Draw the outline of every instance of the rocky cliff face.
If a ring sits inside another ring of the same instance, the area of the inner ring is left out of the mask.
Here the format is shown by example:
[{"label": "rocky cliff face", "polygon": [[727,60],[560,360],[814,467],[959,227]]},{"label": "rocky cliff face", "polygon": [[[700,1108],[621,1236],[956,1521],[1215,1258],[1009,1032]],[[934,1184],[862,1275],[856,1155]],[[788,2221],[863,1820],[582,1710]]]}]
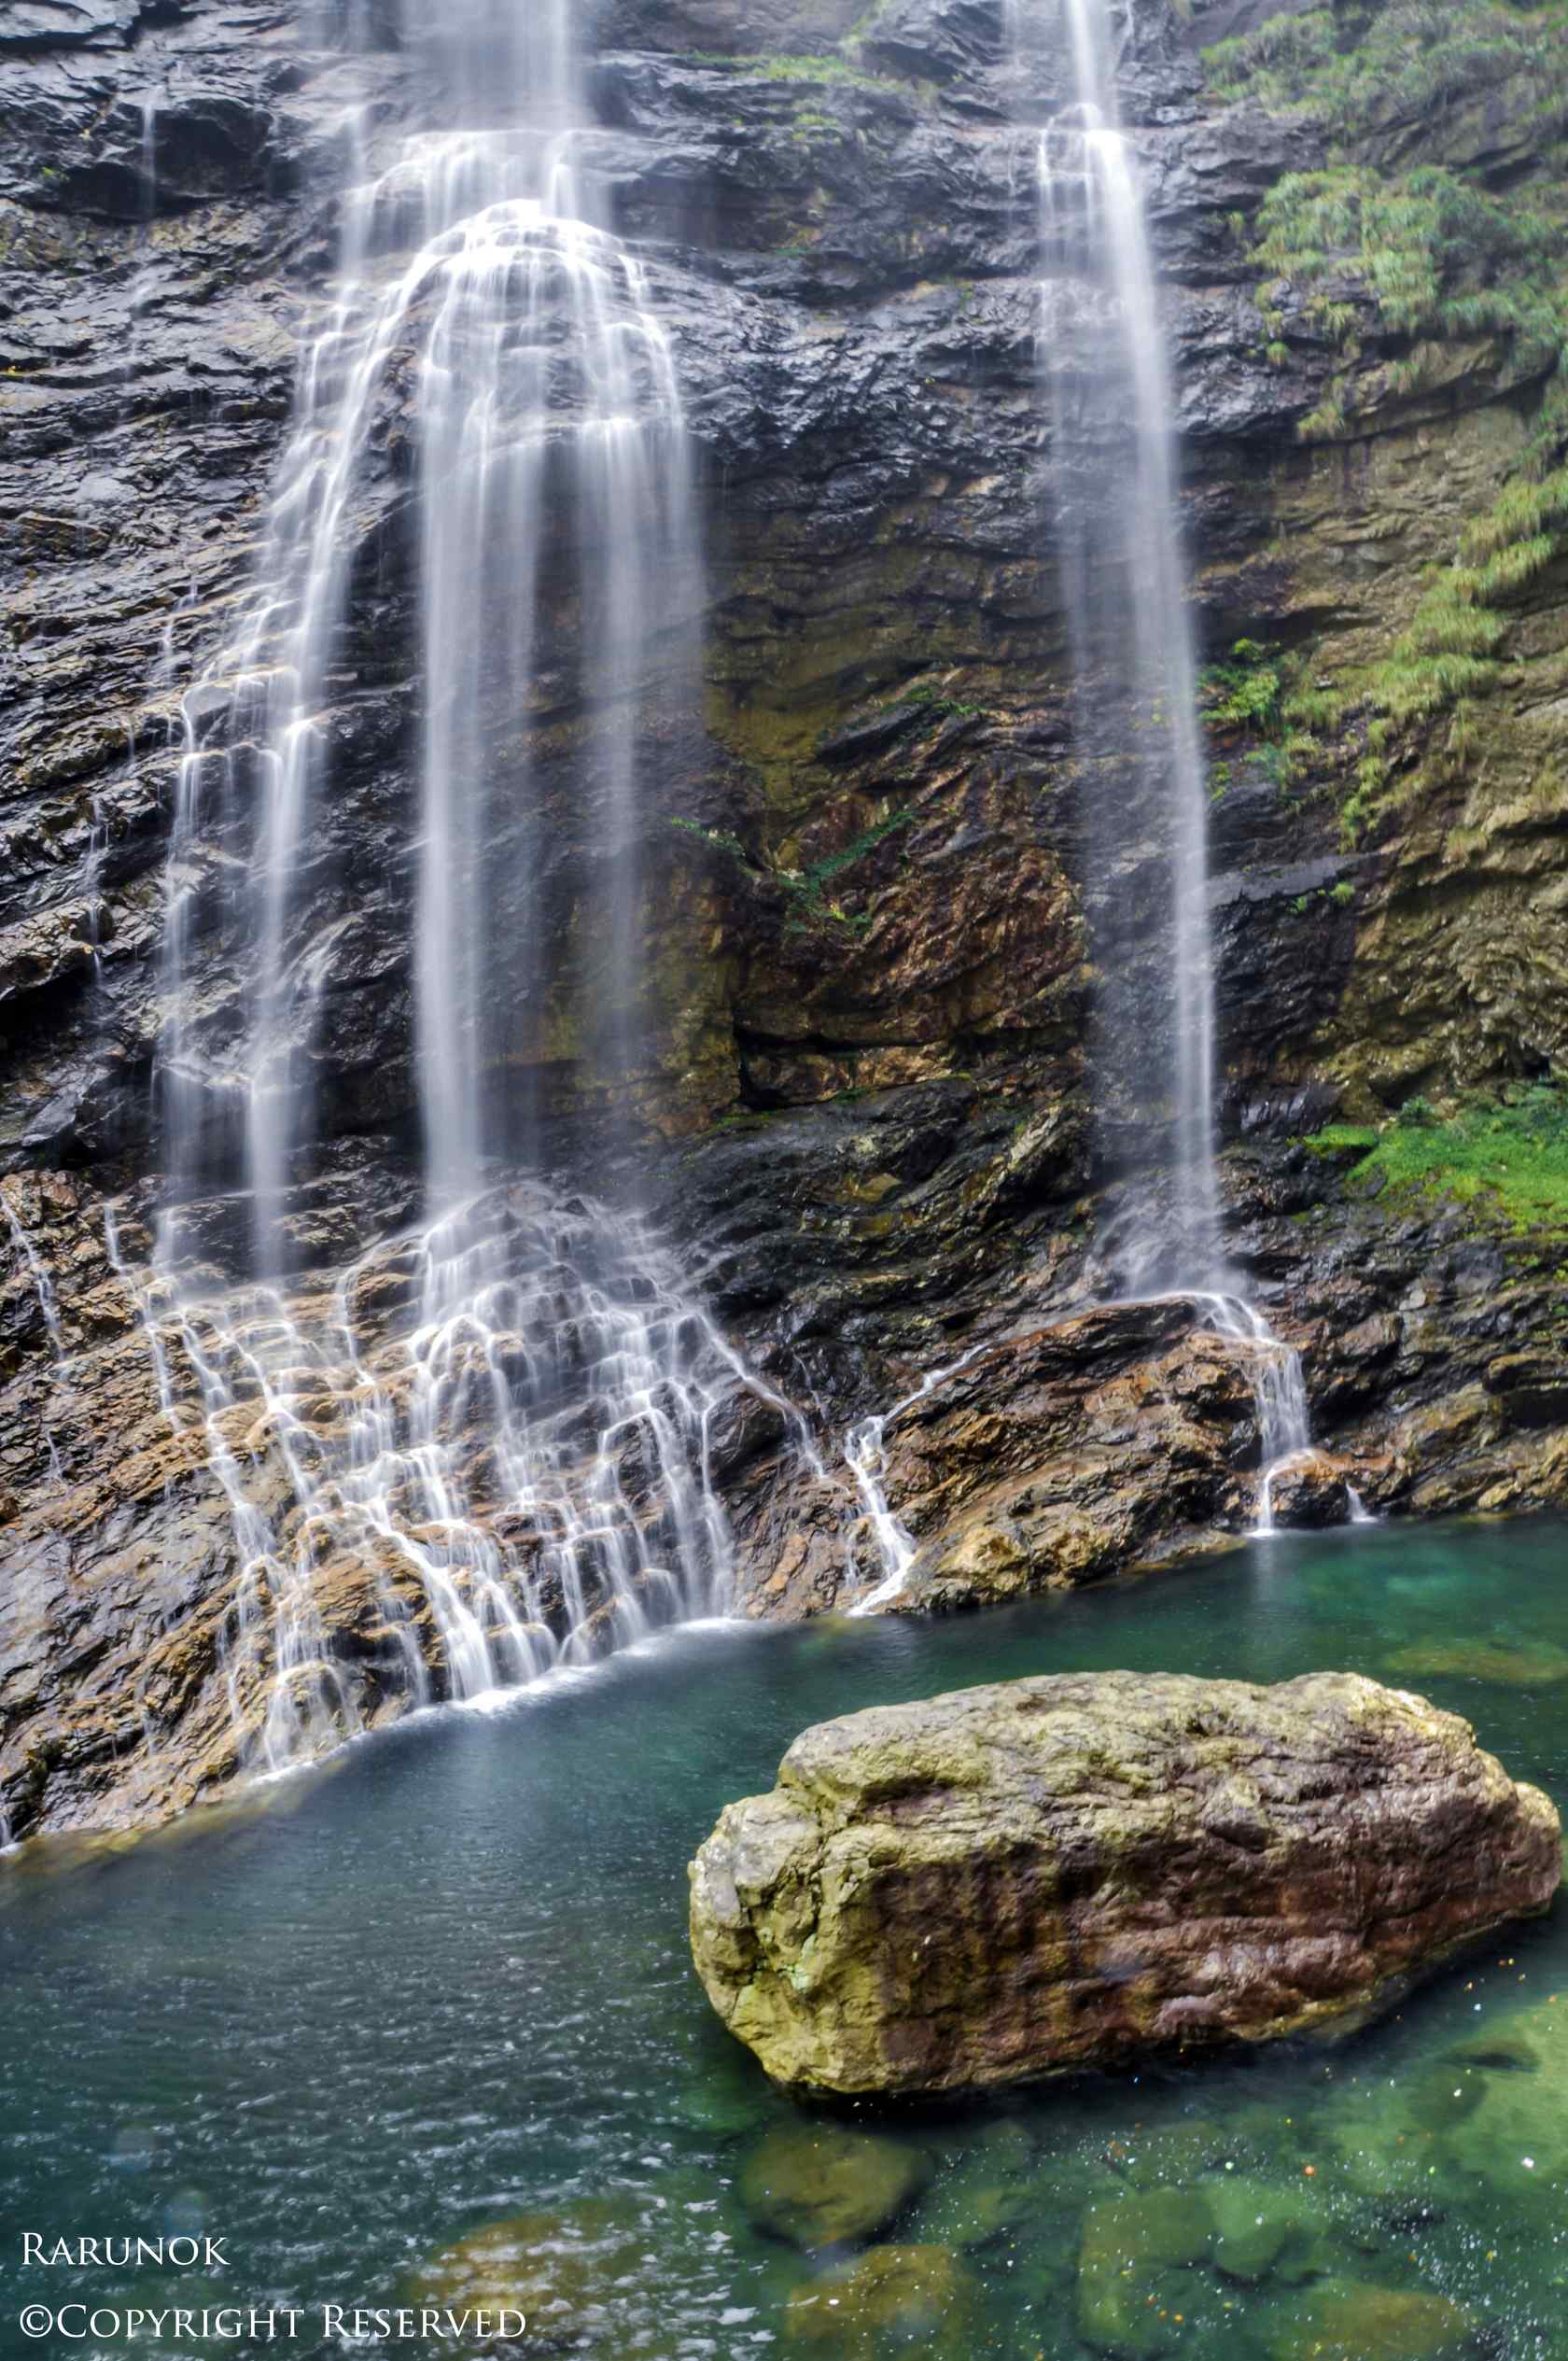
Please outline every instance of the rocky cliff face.
[{"label": "rocky cliff face", "polygon": [[[1050,24],[1014,60],[997,0],[604,0],[595,25],[590,168],[673,335],[698,470],[707,563],[703,712],[667,707],[641,848],[651,1027],[637,1096],[646,1183],[724,1326],[831,1436],[969,1353],[965,1373],[889,1423],[888,1492],[920,1549],[916,1591],[938,1604],[1099,1573],[1209,1539],[1244,1517],[1259,1439],[1245,1370],[1183,1309],[1089,1316],[1098,1171],[1084,1080],[1093,894],[1148,896],[1157,837],[1110,884],[1085,875],[1090,802],[1109,785],[1075,758],[1066,614],[1047,499],[1033,136],[1065,80]],[[36,0],[0,22],[7,614],[0,1021],[9,1263],[0,1310],[6,1575],[0,1604],[0,1803],[13,1830],[149,1817],[221,1783],[236,1759],[223,1655],[236,1548],[209,1440],[169,1422],[196,1393],[189,1361],[156,1369],[134,1316],[159,1151],[153,1050],[168,1018],[157,954],[176,765],[222,714],[200,685],[251,575],[301,353],[329,277],[354,105],[372,158],[391,152],[427,68],[396,40],[349,60],[337,14],[183,0]],[[1562,1052],[1561,734],[1568,600],[1555,555],[1512,597],[1505,668],[1463,751],[1448,711],[1412,719],[1395,751],[1405,786],[1348,834],[1341,816],[1367,724],[1352,700],[1294,751],[1266,696],[1214,721],[1216,882],[1231,1244],[1305,1356],[1318,1430],[1376,1506],[1538,1506],[1568,1492],[1558,1232],[1357,1187],[1351,1152],[1303,1146],[1327,1122],[1555,1072]],[[1263,295],[1255,227],[1284,175],[1328,156],[1331,129],[1255,90],[1218,96],[1197,52],[1265,12],[1139,4],[1129,80],[1178,362],[1197,607],[1210,655],[1270,649],[1298,692],[1374,668],[1416,615],[1426,570],[1499,494],[1543,394],[1503,328],[1457,336],[1411,382],[1410,344],[1348,283],[1360,344],[1303,283]],[[417,707],[408,369],[391,372],[356,499],[350,625],[324,715],[334,788],[299,921],[322,945],[329,1018],[307,1047],[329,1145],[287,1207],[302,1292],[413,1211],[408,810]],[[527,735],[547,815],[555,1005],[522,1051],[569,1155],[605,1109],[571,1002],[599,836],[564,649],[573,614],[560,581],[535,714],[491,719]],[[189,1032],[206,1089],[206,1192],[188,1213],[192,1252],[224,1261],[236,1172],[231,1102],[250,979],[234,885],[257,841],[255,761],[214,737],[223,783],[189,857],[196,893]],[[814,1612],[864,1585],[868,1551],[853,1485],[804,1474],[775,1415],[753,1405],[725,1444],[745,1598],[755,1611]],[[1505,77],[1377,125],[1378,152],[1451,155],[1482,189],[1528,190],[1547,149],[1532,88]],[[361,1569],[342,1567],[327,1621],[333,1649],[366,1648],[376,1612]],[[275,1437],[255,1426],[231,1437],[264,1490],[287,1491]],[[1349,373],[1357,390],[1325,441],[1298,436]]]}]

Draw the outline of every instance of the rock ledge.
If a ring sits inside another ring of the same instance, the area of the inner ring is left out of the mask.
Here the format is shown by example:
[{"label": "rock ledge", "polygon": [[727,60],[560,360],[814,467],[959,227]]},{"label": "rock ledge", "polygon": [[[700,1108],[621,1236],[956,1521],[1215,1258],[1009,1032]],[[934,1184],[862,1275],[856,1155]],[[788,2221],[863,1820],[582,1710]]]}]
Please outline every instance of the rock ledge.
[{"label": "rock ledge", "polygon": [[1460,1719],[1354,1674],[1318,1674],[1275,1687],[1113,1672],[1030,1679],[860,1713],[807,1729],[787,1751],[774,1792],[728,1806],[692,1866],[691,1935],[698,1971],[717,2011],[780,2084],[827,2094],[921,2094],[992,2086],[1289,2034],[1385,2006],[1416,1973],[1505,1920],[1546,1911],[1561,1877],[1561,1822],[1545,1794],[1512,1781]]}]

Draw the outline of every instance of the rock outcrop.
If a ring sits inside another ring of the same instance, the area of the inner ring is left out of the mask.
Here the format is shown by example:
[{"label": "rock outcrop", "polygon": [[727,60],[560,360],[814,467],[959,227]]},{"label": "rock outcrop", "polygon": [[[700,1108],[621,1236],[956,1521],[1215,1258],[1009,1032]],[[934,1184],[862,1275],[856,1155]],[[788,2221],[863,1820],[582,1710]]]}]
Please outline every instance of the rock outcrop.
[{"label": "rock outcrop", "polygon": [[[1189,1310],[1085,1318],[1108,1167],[1085,1082],[1095,890],[1085,851],[1098,780],[1073,743],[1071,632],[1051,515],[1034,145],[1064,89],[1057,32],[1014,62],[997,0],[603,0],[583,11],[594,64],[583,169],[645,266],[682,383],[707,565],[703,706],[648,749],[637,859],[651,999],[637,1174],[725,1328],[781,1393],[817,1408],[827,1484],[807,1481],[764,1414],[736,1423],[722,1474],[743,1613],[810,1615],[862,1596],[876,1573],[840,1446],[851,1422],[887,1411],[886,1491],[917,1548],[911,1600],[958,1606],[1192,1551],[1251,1516],[1259,1441],[1244,1380]],[[104,1242],[109,1207],[142,1281],[161,1152],[153,1065],[173,1015],[159,950],[181,755],[200,743],[230,780],[180,861],[192,898],[186,1080],[210,1105],[211,1173],[183,1218],[195,1263],[222,1267],[252,967],[231,882],[258,850],[255,766],[226,745],[221,667],[257,566],[301,356],[327,313],[351,118],[374,172],[443,111],[411,8],[282,10],[247,0],[38,0],[0,24],[0,491],[8,640],[0,653],[0,1821],[9,1832],[145,1823],[225,1786],[253,1742],[257,1698],[232,1712],[223,1656],[243,1553],[200,1426],[200,1376],[177,1348],[159,1371]],[[1379,1513],[1531,1511],[1568,1502],[1562,1230],[1360,1194],[1299,1140],[1330,1119],[1549,1075],[1568,1059],[1561,919],[1568,860],[1561,769],[1568,594],[1558,555],[1507,594],[1505,656],[1463,743],[1444,710],[1402,730],[1400,788],[1351,844],[1340,812],[1367,730],[1354,708],[1292,772],[1278,730],[1217,720],[1210,731],[1227,1252],[1305,1362],[1316,1431],[1347,1482]],[[1354,289],[1343,306],[1285,286],[1274,338],[1250,245],[1267,194],[1350,135],[1307,112],[1207,89],[1199,46],[1260,22],[1267,0],[1133,0],[1125,111],[1145,166],[1179,391],[1195,618],[1210,661],[1246,639],[1308,682],[1354,683],[1407,629],[1428,579],[1505,482],[1543,392],[1503,328],[1415,345]],[[347,623],[318,721],[334,786],[297,915],[330,1018],[308,1049],[325,1148],[283,1213],[308,1299],[415,1209],[407,784],[422,704],[411,490],[413,372],[384,388],[351,508]],[[1553,176],[1537,90],[1488,75],[1482,44],[1429,105],[1379,122],[1366,155],[1448,163],[1527,207]],[[528,732],[525,769],[544,802],[541,920],[564,974],[595,892],[580,708],[563,689]],[[603,1102],[592,1047],[563,997],[535,1047],[531,1088],[565,1124]],[[332,1556],[316,1604],[330,1667],[385,1650],[371,1567]],[[1354,401],[1326,441],[1297,435],[1340,374],[1345,308],[1355,314]],[[244,1426],[245,1473],[291,1524],[274,1438]],[[1337,1506],[1321,1472],[1280,1493],[1281,1522]],[[1121,890],[1137,904],[1159,871],[1157,814]],[[569,565],[546,620],[547,656],[573,625]],[[954,1383],[912,1401],[926,1375],[975,1354]],[[345,55],[346,18],[373,22],[370,47]]]},{"label": "rock outcrop", "polygon": [[853,1715],[806,1731],[787,1752],[774,1792],[729,1806],[692,1866],[692,1941],[699,1974],[718,2012],[781,2085],[836,2096],[925,2094],[996,2086],[1301,2032],[1373,2013],[1421,1971],[1503,1921],[1546,1910],[1561,1878],[1561,1827],[1546,1795],[1513,1781],[1459,1719],[1353,1674],[1318,1674],[1270,1689],[1170,1676],[1104,1674],[1029,1679]]}]

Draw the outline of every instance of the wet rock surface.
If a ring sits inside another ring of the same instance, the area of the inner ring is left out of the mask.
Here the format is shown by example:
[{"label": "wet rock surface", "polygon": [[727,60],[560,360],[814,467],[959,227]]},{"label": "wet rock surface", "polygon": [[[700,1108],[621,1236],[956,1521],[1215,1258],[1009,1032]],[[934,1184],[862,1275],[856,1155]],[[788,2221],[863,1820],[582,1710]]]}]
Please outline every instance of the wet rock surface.
[{"label": "wet rock surface", "polygon": [[[724,1412],[718,1455],[744,1613],[805,1616],[861,1598],[883,1572],[840,1446],[847,1429],[973,1353],[963,1370],[887,1421],[886,1491],[916,1553],[905,1603],[945,1609],[1174,1560],[1255,1516],[1259,1440],[1246,1375],[1192,1310],[1095,1311],[1105,1159],[1085,1089],[1093,908],[1085,851],[1097,779],[1071,740],[1070,625],[1046,499],[1033,145],[1065,78],[1052,36],[1012,66],[991,0],[609,0],[597,10],[588,175],[646,264],[684,388],[707,554],[704,715],[671,705],[640,824],[651,1016],[638,1176],[728,1331],[782,1391],[818,1413],[826,1483],[754,1399]],[[189,1065],[210,1117],[192,1257],[223,1261],[251,969],[230,879],[257,854],[259,783],[245,745],[227,746],[219,659],[242,612],[301,358],[329,302],[347,117],[361,108],[369,170],[385,168],[413,119],[417,58],[392,37],[355,63],[314,19],[232,0],[29,0],[0,21],[0,403],[7,642],[0,656],[0,1161],[17,1229],[1,1230],[0,1810],[9,1830],[137,1824],[222,1788],[256,1735],[258,1695],[232,1708],[223,1651],[241,1552],[179,1369],[172,1420],[128,1289],[104,1250],[106,1207],[144,1241],[160,1147],[153,1060],[170,1017],[158,956],[176,769],[194,739],[222,775],[198,841]],[[1360,1197],[1293,1143],[1339,1111],[1372,1118],[1408,1094],[1539,1071],[1563,1051],[1560,812],[1547,793],[1567,626],[1548,575],[1479,762],[1349,851],[1327,777],[1286,791],[1264,752],[1216,739],[1213,832],[1230,1250],[1279,1330],[1303,1350],[1318,1440],[1378,1514],[1526,1511],[1568,1500],[1561,1237]],[[1310,451],[1295,439],[1335,361],[1301,307],[1271,360],[1236,227],[1281,173],[1317,161],[1312,128],[1204,100],[1195,49],[1264,12],[1140,3],[1127,77],[1177,362],[1197,612],[1207,653],[1276,638],[1333,671],[1383,646],[1519,431],[1500,356],[1478,346],[1427,403],[1371,402],[1355,443]],[[385,386],[353,507],[350,617],[322,716],[335,791],[297,920],[300,949],[320,948],[332,1017],[307,1052],[328,1147],[286,1207],[306,1296],[415,1213],[405,816],[421,698],[409,513],[412,380]],[[547,815],[549,926],[569,972],[573,917],[595,891],[563,579],[545,631],[553,701],[530,753]],[[385,1657],[396,1569],[332,1556],[319,1602],[331,1663]],[[551,1115],[581,1130],[604,1112],[592,1047],[556,1007],[518,1052]],[[286,1510],[287,1473],[265,1437],[246,1460],[264,1503]],[[1281,1497],[1281,1523],[1312,1523],[1341,1497],[1316,1479]],[[1500,176],[1525,168],[1503,91],[1491,110]],[[1161,851],[1154,812],[1127,893],[1147,898]],[[370,1719],[408,1702],[389,1679]]]},{"label": "wet rock surface", "polygon": [[[1353,1674],[1316,1674],[1275,1688],[1106,1673],[1027,1680],[856,1715],[806,1731],[787,1753],[774,1792],[728,1806],[691,1868],[693,1952],[710,2000],[775,2079],[793,2088],[841,2095],[934,2094],[1262,2041],[1365,2017],[1404,1989],[1411,1976],[1498,1924],[1547,1909],[1561,1877],[1561,1824],[1546,1795],[1513,1782],[1459,1719]],[[1088,2220],[1085,2302],[1115,2307],[1128,2236],[1159,2263],[1191,2263],[1224,2228],[1202,2203],[1165,2191]]]}]

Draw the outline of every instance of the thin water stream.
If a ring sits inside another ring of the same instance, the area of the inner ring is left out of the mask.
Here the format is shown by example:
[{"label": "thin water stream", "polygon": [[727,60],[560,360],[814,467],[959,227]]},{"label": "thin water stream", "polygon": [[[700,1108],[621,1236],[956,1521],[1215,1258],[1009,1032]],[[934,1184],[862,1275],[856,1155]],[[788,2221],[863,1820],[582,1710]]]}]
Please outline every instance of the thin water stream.
[{"label": "thin water stream", "polygon": [[1216,1024],[1209,869],[1209,780],[1199,719],[1198,671],[1181,514],[1174,387],[1162,304],[1146,216],[1141,162],[1121,121],[1120,59],[1131,19],[1105,0],[1061,0],[1061,18],[1010,0],[1012,35],[1023,46],[1049,21],[1065,26],[1071,64],[1071,100],[1040,135],[1037,159],[1043,274],[1039,362],[1052,419],[1051,503],[1074,641],[1076,756],[1092,798],[1090,896],[1097,977],[1091,1061],[1103,1154],[1113,1166],[1130,1131],[1146,1171],[1125,1181],[1099,1245],[1111,1294],[1124,1300],[1188,1292],[1221,1334],[1237,1343],[1255,1390],[1261,1456],[1256,1527],[1272,1531],[1276,1477],[1312,1453],[1305,1375],[1296,1350],[1278,1336],[1226,1264],[1215,1159]]}]

